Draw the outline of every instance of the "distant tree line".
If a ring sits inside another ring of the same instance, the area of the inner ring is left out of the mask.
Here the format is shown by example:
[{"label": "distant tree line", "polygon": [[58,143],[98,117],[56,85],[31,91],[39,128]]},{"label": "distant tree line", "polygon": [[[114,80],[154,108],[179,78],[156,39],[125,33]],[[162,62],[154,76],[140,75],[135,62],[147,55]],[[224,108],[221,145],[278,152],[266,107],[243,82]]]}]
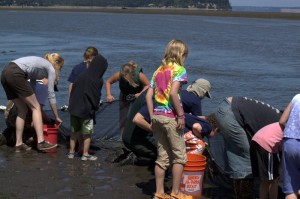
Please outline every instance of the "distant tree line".
[{"label": "distant tree line", "polygon": [[66,6],[90,6],[113,7],[166,7],[185,8],[192,7],[196,8],[219,9],[224,9],[226,10],[231,9],[231,4],[230,6],[229,0],[0,0],[0,6],[10,6],[14,5],[23,6],[53,6],[57,5]]}]

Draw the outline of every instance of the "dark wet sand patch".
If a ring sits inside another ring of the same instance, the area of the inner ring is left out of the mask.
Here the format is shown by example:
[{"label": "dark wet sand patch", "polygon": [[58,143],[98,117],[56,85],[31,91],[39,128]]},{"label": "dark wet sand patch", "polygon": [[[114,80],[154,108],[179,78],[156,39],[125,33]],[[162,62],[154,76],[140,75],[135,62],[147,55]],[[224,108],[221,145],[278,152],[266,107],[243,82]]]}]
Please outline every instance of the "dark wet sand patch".
[{"label": "dark wet sand patch", "polygon": [[[15,153],[13,147],[4,146],[0,146],[0,198],[85,198],[136,199],[150,199],[155,189],[155,178],[153,174],[153,167],[146,166],[126,165],[122,166],[117,163],[112,163],[112,160],[119,156],[122,147],[108,148],[104,145],[98,148],[95,155],[98,157],[98,161],[83,162],[80,158],[70,159],[66,158],[67,149],[65,145],[59,145],[57,152],[53,153],[39,153],[35,150],[19,153]],[[232,190],[227,190],[207,184],[205,184],[205,190],[203,199],[210,198],[231,198]],[[165,182],[166,188],[166,192],[170,192],[172,179],[168,177]]]}]

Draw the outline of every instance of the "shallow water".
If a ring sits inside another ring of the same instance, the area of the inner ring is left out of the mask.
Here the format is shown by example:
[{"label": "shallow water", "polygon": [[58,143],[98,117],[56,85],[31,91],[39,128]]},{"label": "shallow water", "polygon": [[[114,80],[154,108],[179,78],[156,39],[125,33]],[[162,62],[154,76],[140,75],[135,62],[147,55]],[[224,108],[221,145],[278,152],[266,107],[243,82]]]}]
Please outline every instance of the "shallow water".
[{"label": "shallow water", "polygon": [[[285,107],[294,94],[298,93],[300,63],[299,58],[300,47],[299,42],[300,22],[295,20],[261,19],[195,16],[97,13],[12,11],[0,11],[0,70],[8,62],[19,57],[30,55],[36,55],[40,56],[48,52],[57,52],[63,55],[65,59],[65,65],[60,75],[59,92],[57,93],[58,107],[67,104],[67,78],[74,65],[82,61],[82,54],[87,46],[96,46],[108,60],[109,67],[104,77],[107,78],[118,70],[120,66],[130,60],[138,62],[149,79],[161,61],[165,46],[171,38],[179,38],[186,42],[190,51],[185,65],[187,69],[189,82],[201,77],[207,79],[211,82],[213,99],[203,99],[203,110],[205,115],[214,111],[218,103],[226,96],[246,96],[264,101],[280,109]],[[0,172],[2,181],[0,187],[0,197],[17,198],[80,198],[85,197],[96,198],[124,198],[130,193],[128,198],[149,198],[154,190],[154,175],[144,167],[129,166],[121,167],[110,164],[105,158],[113,156],[112,151],[106,150],[97,151],[97,156],[102,158],[95,163],[84,163],[78,160],[70,161],[65,158],[66,149],[63,145],[58,152],[53,154],[39,154],[34,151],[24,154],[15,154],[12,148],[1,147],[0,154]],[[206,187],[205,191],[206,197],[217,198],[231,198],[231,191]],[[5,105],[6,98],[1,86],[0,105]],[[118,96],[118,85],[114,84],[112,88],[114,96]],[[106,92],[102,90],[103,98]],[[4,127],[2,122],[0,128]]]},{"label": "shallow water", "polygon": [[[48,52],[59,52],[65,57],[65,65],[61,73],[60,90],[57,94],[59,107],[67,103],[67,78],[73,66],[81,61],[84,50],[88,45],[96,46],[108,60],[109,67],[104,77],[107,78],[118,70],[120,66],[130,60],[134,60],[140,64],[149,79],[161,61],[165,46],[171,38],[181,38],[189,47],[190,52],[185,64],[187,69],[189,82],[201,77],[208,79],[212,84],[212,100],[204,100],[204,113],[208,114],[215,110],[215,106],[226,96],[237,95],[259,99],[281,109],[285,107],[294,94],[298,92],[297,86],[300,82],[298,76],[300,68],[298,34],[300,30],[300,20],[258,19],[197,16],[130,14],[63,12],[6,11],[0,11],[0,69],[9,61],[19,57],[30,55],[42,55]],[[1,87],[0,105],[6,103],[5,96]],[[112,89],[114,95],[118,95],[118,85],[114,84]],[[103,98],[106,93],[103,89]]]}]

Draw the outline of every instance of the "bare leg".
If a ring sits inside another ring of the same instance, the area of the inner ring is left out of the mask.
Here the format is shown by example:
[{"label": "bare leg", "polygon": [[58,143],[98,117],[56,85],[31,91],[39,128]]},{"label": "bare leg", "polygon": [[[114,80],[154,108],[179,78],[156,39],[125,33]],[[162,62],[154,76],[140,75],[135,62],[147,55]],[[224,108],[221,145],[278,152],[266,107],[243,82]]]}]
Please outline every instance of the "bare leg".
[{"label": "bare leg", "polygon": [[[269,188],[271,185],[271,181],[267,180],[262,181],[260,182],[259,193],[259,199],[268,199],[269,191],[270,191]],[[275,198],[277,199],[277,197]]]},{"label": "bare leg", "polygon": [[30,96],[23,99],[23,100],[32,111],[32,118],[35,131],[36,131],[38,143],[44,141],[43,128],[43,124],[41,110],[40,106],[36,98],[35,94],[34,94]]},{"label": "bare leg", "polygon": [[14,99],[13,101],[17,108],[18,114],[16,120],[16,146],[18,146],[22,144],[23,142],[23,138],[22,140],[23,134],[23,133],[25,122],[26,117],[28,109],[26,105],[22,100],[18,99]]},{"label": "bare leg", "polygon": [[89,134],[87,135],[83,135],[83,155],[87,156],[89,155],[89,151],[91,140],[91,138]]},{"label": "bare leg", "polygon": [[172,191],[172,193],[179,194],[180,182],[181,182],[183,170],[184,168],[182,164],[173,164],[172,172],[173,174]]},{"label": "bare leg", "polygon": [[76,133],[71,133],[70,136],[70,148],[69,152],[72,153],[76,152],[75,151],[75,147],[79,133],[80,132],[74,132]]},{"label": "bare leg", "polygon": [[160,194],[164,194],[165,193],[164,190],[164,184],[165,170],[158,165],[156,163],[155,168],[155,173],[156,189],[156,193]]},{"label": "bare leg", "polygon": [[277,199],[278,195],[278,190],[279,178],[276,179],[271,181],[271,183],[269,187],[269,199]]},{"label": "bare leg", "polygon": [[81,152],[83,151],[84,143],[83,136],[81,132],[78,132],[77,136],[78,146],[78,152],[82,153]]}]

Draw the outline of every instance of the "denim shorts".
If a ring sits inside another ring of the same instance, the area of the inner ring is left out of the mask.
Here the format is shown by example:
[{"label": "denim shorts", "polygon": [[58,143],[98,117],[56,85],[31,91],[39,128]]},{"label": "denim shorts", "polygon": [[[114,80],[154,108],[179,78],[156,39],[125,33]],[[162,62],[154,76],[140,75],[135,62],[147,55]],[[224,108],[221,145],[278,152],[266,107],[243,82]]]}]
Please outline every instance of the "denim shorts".
[{"label": "denim shorts", "polygon": [[249,141],[247,135],[245,131],[236,120],[233,112],[231,108],[231,103],[225,98],[219,105],[216,114],[216,119],[218,124],[220,128],[220,132],[223,136],[225,141],[225,149],[227,157],[226,172],[229,173],[230,177],[234,179],[252,178],[252,172],[250,156],[250,146]]},{"label": "denim shorts", "polygon": [[283,172],[283,188],[282,188],[284,193],[289,194],[297,192],[300,190],[300,140],[298,139],[292,139],[284,138],[283,143],[283,162],[282,166]]},{"label": "denim shorts", "polygon": [[154,134],[158,137],[157,150],[158,156],[156,162],[159,166],[165,170],[171,165],[175,163],[185,165],[187,159],[186,152],[186,148],[182,130],[177,130],[177,123],[175,119],[160,115],[155,115],[152,122]]}]

